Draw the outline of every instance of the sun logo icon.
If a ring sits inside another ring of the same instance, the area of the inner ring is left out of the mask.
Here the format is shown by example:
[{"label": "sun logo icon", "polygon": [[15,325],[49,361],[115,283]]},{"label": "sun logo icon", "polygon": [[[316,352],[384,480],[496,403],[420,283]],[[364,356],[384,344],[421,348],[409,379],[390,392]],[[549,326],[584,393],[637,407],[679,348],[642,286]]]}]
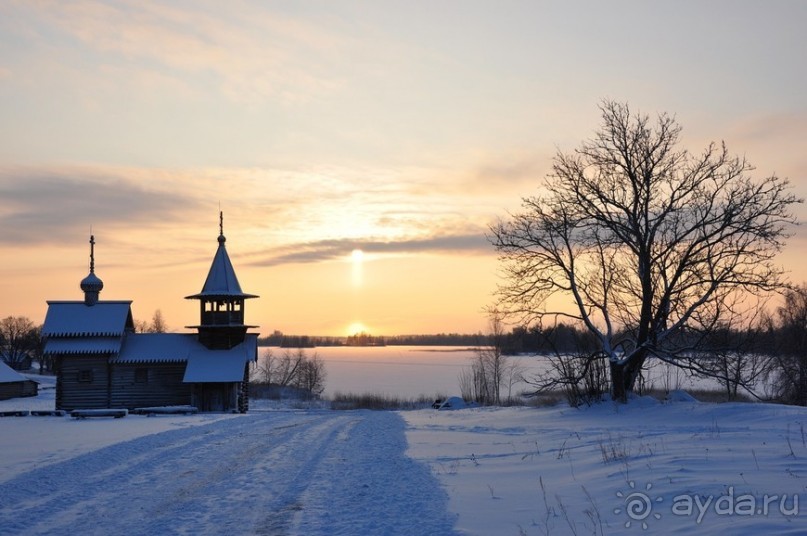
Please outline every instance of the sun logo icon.
[{"label": "sun logo icon", "polygon": [[[652,484],[648,483],[645,487],[644,491],[631,491],[626,494],[621,491],[615,492],[618,498],[623,499],[624,505],[624,509],[620,507],[614,509],[614,513],[618,515],[624,511],[629,519],[624,523],[625,528],[630,528],[634,522],[641,523],[642,530],[647,530],[649,526],[648,521],[651,517],[657,520],[661,519],[662,515],[657,512],[653,512],[654,503],[659,503],[663,501],[662,497],[651,498],[648,492],[652,489]],[[631,490],[635,490],[636,486],[634,481],[628,481]]]}]

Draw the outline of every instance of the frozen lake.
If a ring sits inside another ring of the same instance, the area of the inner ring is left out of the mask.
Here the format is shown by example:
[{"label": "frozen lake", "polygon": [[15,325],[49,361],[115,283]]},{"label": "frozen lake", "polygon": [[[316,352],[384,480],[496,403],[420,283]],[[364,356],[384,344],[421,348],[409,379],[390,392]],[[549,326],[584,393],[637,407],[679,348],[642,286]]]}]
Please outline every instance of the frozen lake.
[{"label": "frozen lake", "polygon": [[[466,347],[387,346],[383,347],[319,347],[305,350],[307,356],[315,354],[324,362],[327,373],[324,396],[329,397],[336,393],[373,393],[408,398],[423,396],[431,397],[460,394],[459,378],[464,368],[468,368],[476,354],[474,350]],[[647,371],[656,387],[664,388],[664,377],[673,388],[715,387],[714,381],[688,378],[682,371],[669,370],[660,364]],[[540,356],[508,356],[509,359],[519,364],[528,376],[547,368],[547,360]],[[259,360],[269,348],[275,356],[281,355],[286,349],[274,347],[260,347]],[[513,395],[528,387],[522,382],[513,387]],[[505,386],[502,394],[506,394]]]},{"label": "frozen lake", "polygon": [[[459,393],[459,377],[463,368],[468,366],[475,352],[467,348],[450,347],[399,346],[379,347],[321,347],[305,349],[306,356],[316,355],[325,363],[326,377],[324,396],[329,397],[336,393],[374,393],[408,398],[423,395],[431,397],[437,394],[447,395]],[[288,350],[297,350],[273,347],[260,347],[258,359],[262,359],[266,350],[271,350],[276,357]]]}]

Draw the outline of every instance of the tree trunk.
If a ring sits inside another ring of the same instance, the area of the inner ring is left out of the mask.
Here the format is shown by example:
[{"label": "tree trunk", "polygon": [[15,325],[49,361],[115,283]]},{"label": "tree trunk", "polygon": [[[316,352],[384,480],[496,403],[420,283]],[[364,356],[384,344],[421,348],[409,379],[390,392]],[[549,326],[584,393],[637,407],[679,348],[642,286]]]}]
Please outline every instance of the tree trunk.
[{"label": "tree trunk", "polygon": [[611,389],[612,400],[623,402],[623,403],[627,402],[627,393],[631,390],[632,386],[631,382],[628,381],[625,364],[620,362],[610,361]]},{"label": "tree trunk", "polygon": [[633,392],[636,380],[638,377],[646,357],[646,352],[641,351],[637,351],[621,361],[609,361],[610,366],[611,384],[611,391],[612,399],[623,403],[627,403],[629,393]]}]

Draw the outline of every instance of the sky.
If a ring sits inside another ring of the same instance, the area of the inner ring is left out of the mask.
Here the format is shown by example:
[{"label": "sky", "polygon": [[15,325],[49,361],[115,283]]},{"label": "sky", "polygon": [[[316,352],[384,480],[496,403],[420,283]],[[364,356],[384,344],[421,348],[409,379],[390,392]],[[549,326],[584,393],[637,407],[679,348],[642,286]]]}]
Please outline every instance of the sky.
[{"label": "sky", "polygon": [[[720,139],[756,166],[755,176],[788,176],[798,197],[807,197],[807,72],[805,68],[807,3],[796,1],[417,1],[49,2],[9,0],[0,6],[0,316],[21,315],[42,323],[48,300],[83,299],[78,284],[88,271],[90,233],[96,237],[96,273],[104,282],[101,299],[132,299],[135,320],[149,320],[158,308],[172,331],[198,322],[198,304],[183,298],[200,291],[215,251],[221,209],[228,250],[244,291],[261,297],[247,303],[246,318],[264,333],[344,335],[363,330],[375,335],[485,331],[499,278],[497,255],[485,237],[489,225],[519,208],[522,198],[537,193],[557,151],[571,151],[600,126],[599,105],[604,98],[628,103],[635,112],[673,114],[683,127],[682,146],[695,152]],[[807,236],[800,226],[779,258],[795,282],[807,281],[807,268],[801,260]]]}]

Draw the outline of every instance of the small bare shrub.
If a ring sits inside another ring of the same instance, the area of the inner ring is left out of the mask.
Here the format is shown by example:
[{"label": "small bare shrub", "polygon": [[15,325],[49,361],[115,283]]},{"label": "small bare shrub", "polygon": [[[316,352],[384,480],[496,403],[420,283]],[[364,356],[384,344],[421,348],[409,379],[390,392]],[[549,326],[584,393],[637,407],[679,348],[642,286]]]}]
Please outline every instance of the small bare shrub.
[{"label": "small bare shrub", "polygon": [[614,438],[609,432],[607,441],[602,438],[599,440],[599,444],[603,463],[607,464],[611,462],[626,460],[629,456],[629,448],[625,441],[624,437]]},{"label": "small bare shrub", "polygon": [[[331,399],[331,409],[338,410],[356,410],[360,409],[379,410],[404,410],[423,409],[431,407],[435,398],[427,397],[422,395],[414,398],[402,398],[384,394],[374,393],[365,393],[361,394],[351,393],[342,393],[336,392]],[[444,399],[447,397],[438,394],[437,398]]]},{"label": "small bare shrub", "polygon": [[490,344],[481,346],[476,350],[476,354],[472,360],[469,368],[463,369],[459,377],[460,392],[464,399],[486,405],[501,405],[506,401],[511,400],[513,396],[512,390],[514,385],[523,380],[524,370],[519,364],[504,353],[504,345],[506,336],[500,315],[494,310],[490,317],[490,333],[488,337]]},{"label": "small bare shrub", "polygon": [[601,401],[609,389],[609,375],[607,363],[604,358],[595,358],[585,355],[569,355],[557,354],[544,357],[549,361],[549,366],[545,374],[535,379],[532,383],[538,387],[538,393],[548,390],[560,389],[570,406],[577,407]]}]

